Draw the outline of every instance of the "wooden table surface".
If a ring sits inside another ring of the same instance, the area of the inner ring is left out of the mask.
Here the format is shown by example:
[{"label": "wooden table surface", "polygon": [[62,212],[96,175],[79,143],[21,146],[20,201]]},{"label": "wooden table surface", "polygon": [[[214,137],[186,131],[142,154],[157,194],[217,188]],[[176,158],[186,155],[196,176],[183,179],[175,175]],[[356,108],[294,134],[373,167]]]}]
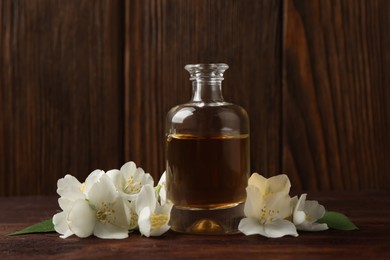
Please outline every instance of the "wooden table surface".
[{"label": "wooden table surface", "polygon": [[56,233],[42,234],[34,234],[11,237],[5,235],[36,222],[50,218],[59,208],[56,197],[6,197],[0,198],[0,259],[40,259],[63,258],[70,259],[101,258],[110,259],[114,258],[139,259],[170,259],[174,258],[187,259],[195,258],[200,259],[262,259],[266,258],[281,259],[297,259],[304,256],[308,259],[356,259],[390,259],[390,191],[376,191],[374,192],[343,192],[309,193],[309,199],[319,200],[329,211],[339,211],[345,213],[360,229],[356,231],[341,231],[331,230],[320,232],[300,232],[299,238],[287,237],[275,239],[270,239],[259,236],[246,236],[242,235],[220,236],[186,235],[169,232],[160,237],[154,238],[141,237],[138,233],[132,233],[128,239],[120,240],[105,240],[92,237],[85,239],[74,237],[62,240]]}]

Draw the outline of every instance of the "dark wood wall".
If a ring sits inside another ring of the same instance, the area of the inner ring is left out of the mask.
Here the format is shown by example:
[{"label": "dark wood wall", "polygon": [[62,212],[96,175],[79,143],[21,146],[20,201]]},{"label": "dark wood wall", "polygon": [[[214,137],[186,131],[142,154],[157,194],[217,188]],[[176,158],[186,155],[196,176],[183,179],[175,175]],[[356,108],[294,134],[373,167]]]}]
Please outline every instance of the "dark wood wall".
[{"label": "dark wood wall", "polygon": [[305,190],[345,190],[390,189],[390,183],[390,28],[390,1],[382,0],[365,1],[345,0],[245,0],[146,0],[115,1],[105,0],[3,0],[0,7],[0,196],[16,195],[55,194],[57,179],[69,173],[83,180],[95,167],[106,170],[120,167],[123,162],[133,160],[156,178],[164,171],[164,117],[171,106],[188,101],[191,91],[191,86],[183,66],[189,63],[224,62],[230,65],[223,84],[224,99],[241,105],[248,111],[251,121],[251,169],[268,176],[283,172],[289,174],[294,188]]},{"label": "dark wood wall", "polygon": [[334,1],[286,1],[284,7],[283,76],[283,168],[300,187],[311,189],[361,189],[390,188],[390,104],[388,100],[390,96],[390,1],[385,0],[359,1],[352,0]]}]

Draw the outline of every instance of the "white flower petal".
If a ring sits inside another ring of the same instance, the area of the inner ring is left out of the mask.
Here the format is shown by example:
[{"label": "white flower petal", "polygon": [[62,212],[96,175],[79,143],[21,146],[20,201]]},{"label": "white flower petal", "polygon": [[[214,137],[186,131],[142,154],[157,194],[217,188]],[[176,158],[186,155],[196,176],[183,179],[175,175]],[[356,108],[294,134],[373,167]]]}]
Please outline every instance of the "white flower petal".
[{"label": "white flower petal", "polygon": [[158,183],[158,187],[160,187],[159,192],[159,200],[161,205],[163,205],[165,204],[167,200],[166,198],[167,194],[166,187],[166,174],[165,170],[160,179]]},{"label": "white flower petal", "polygon": [[66,175],[65,177],[58,180],[57,183],[57,193],[62,197],[64,197],[73,200],[81,199],[85,198],[84,194],[82,193],[81,188],[82,184],[73,176],[69,175]]},{"label": "white flower petal", "polygon": [[148,185],[154,186],[154,181],[152,177],[149,173],[145,173],[143,169],[141,168],[137,168],[134,173],[133,177],[135,181],[137,181],[141,183],[141,185]]},{"label": "white flower petal", "polygon": [[98,169],[96,170],[95,170],[88,175],[85,181],[85,185],[84,194],[86,194],[87,195],[94,184],[99,181],[100,178],[105,174],[104,171]]},{"label": "white flower petal", "polygon": [[292,215],[293,207],[292,209],[291,199],[289,195],[281,192],[277,193],[273,193],[268,195],[264,197],[264,205],[265,205],[267,209],[275,211],[272,215],[273,218],[277,218],[282,219],[290,217]]},{"label": "white flower petal", "polygon": [[135,180],[142,180],[142,179],[145,174],[144,170],[141,168],[137,168],[134,172],[133,176]]},{"label": "white flower petal", "polygon": [[305,209],[305,205],[307,194],[302,194],[299,198],[299,199],[295,207],[294,211],[304,211]]},{"label": "white flower petal", "polygon": [[140,192],[136,201],[136,210],[138,214],[145,208],[147,207],[150,208],[151,212],[155,212],[153,211],[155,210],[157,201],[156,202],[155,191],[152,185],[146,185],[144,186],[143,186]]},{"label": "white flower petal", "polygon": [[101,203],[103,202],[108,203],[112,203],[117,199],[118,193],[114,185],[111,180],[108,176],[104,174],[99,179],[99,181],[93,184],[88,193],[88,199],[92,205],[97,206]]},{"label": "white flower petal", "polygon": [[137,200],[139,193],[133,194],[129,194],[122,191],[119,192],[119,193],[122,198],[127,200],[129,201],[133,201]]},{"label": "white flower petal", "polygon": [[[57,182],[57,187],[60,189],[68,188],[70,186],[81,186],[81,184],[74,176],[67,174],[64,178],[60,178]],[[61,195],[60,193],[59,195]]]},{"label": "white flower petal", "polygon": [[131,161],[126,163],[121,167],[120,171],[123,175],[124,178],[127,179],[131,176],[134,176],[134,174],[136,170],[136,164],[133,162]]},{"label": "white flower petal", "polygon": [[273,221],[265,224],[264,226],[265,232],[267,237],[273,238],[277,238],[285,236],[285,235],[298,236],[298,234],[295,225],[289,221],[280,219],[277,219]]},{"label": "white flower petal", "polygon": [[74,233],[70,230],[68,229],[64,234],[59,237],[64,239],[70,236],[74,235]]},{"label": "white flower petal", "polygon": [[130,211],[131,206],[129,201],[125,200],[120,197],[118,197],[113,206],[113,209],[115,213],[115,217],[113,222],[110,223],[126,229],[128,229],[129,228],[131,219],[131,209]]},{"label": "white flower petal", "polygon": [[107,172],[106,173],[106,174],[112,181],[114,185],[117,189],[117,190],[121,190],[122,188],[122,180],[123,180],[121,172],[119,170],[113,169],[115,170],[111,170]]},{"label": "white flower petal", "polygon": [[135,208],[135,201],[132,201],[130,204],[130,214],[131,214],[129,226],[129,230],[132,230],[137,228],[138,226],[138,215]]},{"label": "white flower petal", "polygon": [[148,237],[150,236],[151,228],[151,224],[150,220],[151,214],[152,213],[149,207],[146,207],[142,209],[138,215],[138,224],[140,233],[145,236]]},{"label": "white flower petal", "polygon": [[267,179],[257,173],[253,173],[251,177],[249,178],[248,182],[248,186],[256,186],[261,192],[263,196],[266,196],[273,193],[282,193],[286,195],[288,194],[291,186],[288,176],[284,174],[280,175],[273,176]]},{"label": "white flower petal", "polygon": [[283,174],[279,175],[273,176],[267,179],[267,183],[269,188],[269,192],[272,193],[280,192],[285,194],[289,194],[290,189],[291,185],[290,181],[287,175]]},{"label": "white flower petal", "polygon": [[306,222],[306,214],[304,211],[305,209],[306,193],[305,193],[300,196],[295,205],[293,213],[293,221],[296,226],[301,225]]},{"label": "white flower petal", "polygon": [[252,174],[248,180],[248,186],[254,186],[258,188],[262,193],[263,196],[264,194],[267,189],[267,179],[261,175],[255,172],[255,173]]},{"label": "white flower petal", "polygon": [[69,211],[73,206],[74,202],[75,201],[67,198],[61,197],[58,200],[59,205],[62,210],[65,211]]},{"label": "white flower petal", "polygon": [[95,236],[104,239],[123,239],[128,237],[128,232],[127,228],[123,228],[107,223],[97,222],[93,233]]},{"label": "white flower petal", "polygon": [[264,229],[264,225],[261,224],[257,219],[253,218],[242,218],[240,222],[238,228],[242,233],[246,235],[250,235],[259,234],[264,236],[266,234]]},{"label": "white flower petal", "polygon": [[293,217],[293,221],[295,225],[299,225],[305,222],[306,218],[306,216],[305,212],[301,211],[295,211]]},{"label": "white flower petal", "polygon": [[291,198],[291,206],[294,211],[298,202],[298,197],[297,196],[293,196],[295,197]]},{"label": "white flower petal", "polygon": [[312,201],[308,200],[305,205],[305,211],[307,215],[309,215],[312,220],[312,222],[314,222],[323,217],[325,213],[325,208],[316,201]]},{"label": "white flower petal", "polygon": [[56,232],[63,235],[64,234],[68,231],[70,231],[67,222],[67,213],[63,211],[62,212],[55,214],[52,219],[53,224]]},{"label": "white flower petal", "polygon": [[250,185],[246,188],[247,196],[244,206],[244,215],[250,218],[257,218],[264,204],[263,203],[263,196],[261,195],[261,191],[255,186]]},{"label": "white flower petal", "polygon": [[152,186],[154,186],[154,182],[153,177],[148,173],[144,173],[141,179],[142,186],[143,185],[148,185],[148,184]]},{"label": "white flower petal", "polygon": [[71,231],[76,235],[81,238],[90,236],[93,232],[94,227],[96,222],[95,211],[91,209],[87,201],[85,200],[76,200],[68,216],[68,224]]},{"label": "white flower petal", "polygon": [[150,232],[150,236],[160,236],[165,233],[170,229],[170,226],[168,224],[161,226],[162,227],[156,229],[152,229]]},{"label": "white flower petal", "polygon": [[300,225],[298,225],[295,227],[299,230],[306,231],[321,231],[329,229],[326,223],[321,224],[319,223],[311,223],[305,222]]},{"label": "white flower petal", "polygon": [[164,214],[170,216],[171,208],[172,210],[173,204],[171,203],[167,203],[165,204],[160,206],[160,205],[157,206],[154,212],[156,214]]}]

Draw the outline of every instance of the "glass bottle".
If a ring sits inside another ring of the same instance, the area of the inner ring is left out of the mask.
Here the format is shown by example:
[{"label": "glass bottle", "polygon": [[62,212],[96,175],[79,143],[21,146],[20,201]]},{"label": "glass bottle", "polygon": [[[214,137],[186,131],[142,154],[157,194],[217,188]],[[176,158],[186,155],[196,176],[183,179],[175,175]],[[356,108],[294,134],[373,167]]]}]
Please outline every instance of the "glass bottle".
[{"label": "glass bottle", "polygon": [[224,234],[237,233],[238,224],[243,215],[243,206],[246,196],[246,188],[250,170],[249,141],[249,120],[246,111],[239,106],[224,101],[221,90],[221,86],[224,71],[229,68],[227,64],[206,64],[186,65],[185,69],[190,73],[190,80],[192,80],[193,92],[191,100],[187,103],[172,108],[168,113],[166,120],[166,162],[167,184],[167,197],[174,205],[171,214],[170,226],[174,231],[188,233],[215,234]]}]

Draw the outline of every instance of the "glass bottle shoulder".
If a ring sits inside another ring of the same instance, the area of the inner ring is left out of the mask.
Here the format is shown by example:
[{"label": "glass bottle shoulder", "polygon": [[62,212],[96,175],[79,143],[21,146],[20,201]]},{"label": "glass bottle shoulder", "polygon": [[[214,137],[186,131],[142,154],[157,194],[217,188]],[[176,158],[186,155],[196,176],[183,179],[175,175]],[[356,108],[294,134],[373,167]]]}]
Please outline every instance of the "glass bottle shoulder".
[{"label": "glass bottle shoulder", "polygon": [[201,102],[192,102],[173,107],[167,114],[166,125],[167,134],[187,134],[201,136],[214,136],[227,135],[232,136],[249,134],[249,121],[247,112],[241,106],[226,102],[216,102],[208,104]]}]

